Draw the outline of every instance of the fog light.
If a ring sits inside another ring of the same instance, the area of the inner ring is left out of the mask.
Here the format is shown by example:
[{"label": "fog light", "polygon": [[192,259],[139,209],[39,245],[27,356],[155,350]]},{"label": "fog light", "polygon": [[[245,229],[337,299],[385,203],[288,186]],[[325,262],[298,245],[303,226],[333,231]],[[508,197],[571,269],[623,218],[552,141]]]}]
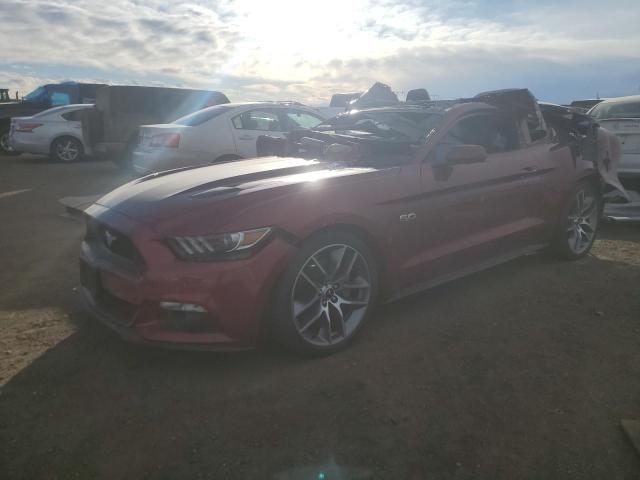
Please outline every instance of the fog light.
[{"label": "fog light", "polygon": [[160,305],[161,308],[166,310],[184,312],[204,313],[207,311],[203,307],[195,304],[182,303],[174,302],[161,302]]}]

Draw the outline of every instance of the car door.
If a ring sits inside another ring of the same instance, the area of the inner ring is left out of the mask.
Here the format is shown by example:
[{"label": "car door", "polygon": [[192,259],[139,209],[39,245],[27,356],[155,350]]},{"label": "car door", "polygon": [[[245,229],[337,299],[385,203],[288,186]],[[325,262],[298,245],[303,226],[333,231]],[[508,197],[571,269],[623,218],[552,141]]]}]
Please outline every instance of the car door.
[{"label": "car door", "polygon": [[[493,112],[469,115],[461,118],[440,134],[439,139],[423,164],[421,171],[422,200],[415,218],[426,242],[415,247],[416,257],[409,263],[411,279],[429,280],[467,270],[471,270],[524,250],[537,242],[536,232],[540,230],[543,220],[539,214],[542,191],[539,179],[515,118]],[[480,145],[487,151],[486,160],[467,164],[452,164],[446,160],[453,148],[462,145]]]},{"label": "car door", "polygon": [[256,145],[257,138],[261,135],[268,135],[278,137],[283,137],[286,132],[286,120],[283,109],[268,107],[258,107],[242,112],[231,119],[232,127],[232,131],[238,155],[244,158],[252,158],[257,156]]}]

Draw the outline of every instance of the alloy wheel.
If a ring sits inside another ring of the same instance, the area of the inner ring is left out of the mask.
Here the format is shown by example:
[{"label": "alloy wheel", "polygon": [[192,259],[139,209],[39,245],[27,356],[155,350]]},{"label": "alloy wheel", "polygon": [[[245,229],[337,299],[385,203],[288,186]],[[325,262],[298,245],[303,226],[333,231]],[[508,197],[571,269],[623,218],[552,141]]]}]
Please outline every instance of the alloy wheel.
[{"label": "alloy wheel", "polygon": [[9,134],[7,133],[2,133],[0,136],[0,150],[4,151],[5,152],[12,152],[15,150],[10,146],[9,141]]},{"label": "alloy wheel", "polygon": [[586,187],[578,190],[572,202],[567,221],[567,239],[570,250],[574,253],[580,255],[590,248],[595,236],[599,218],[599,210],[597,197],[591,189]]},{"label": "alloy wheel", "polygon": [[62,161],[69,162],[75,161],[78,157],[79,153],[79,148],[76,143],[70,140],[59,142],[56,146],[56,154]]},{"label": "alloy wheel", "polygon": [[353,334],[362,321],[369,305],[371,296],[371,276],[369,267],[363,255],[351,246],[343,244],[331,244],[318,250],[308,258],[299,271],[293,286],[291,297],[291,309],[295,326],[300,336],[306,341],[317,346],[332,346],[343,342]]}]

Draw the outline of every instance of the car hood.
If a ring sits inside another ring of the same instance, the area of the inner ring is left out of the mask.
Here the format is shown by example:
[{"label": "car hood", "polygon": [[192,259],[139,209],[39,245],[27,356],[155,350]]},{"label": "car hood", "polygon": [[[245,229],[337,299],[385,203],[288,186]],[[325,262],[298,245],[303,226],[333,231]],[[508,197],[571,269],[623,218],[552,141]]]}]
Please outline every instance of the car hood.
[{"label": "car hood", "polygon": [[190,214],[198,208],[252,192],[278,188],[283,186],[357,174],[372,171],[372,168],[352,167],[345,163],[333,163],[297,158],[265,157],[248,160],[244,160],[201,167],[179,169],[156,173],[130,182],[114,190],[95,202],[100,205],[119,212],[144,223],[186,213]]}]

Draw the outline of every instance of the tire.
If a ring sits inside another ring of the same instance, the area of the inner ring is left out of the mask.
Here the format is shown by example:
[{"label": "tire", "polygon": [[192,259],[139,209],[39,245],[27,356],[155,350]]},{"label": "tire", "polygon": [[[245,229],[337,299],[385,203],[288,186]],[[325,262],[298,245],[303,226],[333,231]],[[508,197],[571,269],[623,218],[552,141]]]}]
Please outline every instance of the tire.
[{"label": "tire", "polygon": [[562,210],[553,240],[552,247],[555,253],[560,257],[567,260],[575,260],[585,257],[590,251],[595,240],[602,216],[603,202],[599,189],[591,181],[585,180],[578,183],[569,196]]},{"label": "tire", "polygon": [[51,157],[53,161],[64,163],[70,163],[80,161],[84,158],[84,149],[82,143],[76,139],[71,137],[64,137],[54,140],[51,146]]},{"label": "tire", "polygon": [[311,356],[320,356],[332,354],[347,347],[364,325],[375,305],[378,283],[378,271],[374,257],[368,245],[354,234],[335,230],[319,233],[305,241],[290,263],[277,288],[272,316],[272,332],[276,340],[287,349],[300,354]]},{"label": "tire", "polygon": [[0,128],[0,155],[5,156],[15,156],[21,153],[13,150],[9,145],[9,126]]}]

